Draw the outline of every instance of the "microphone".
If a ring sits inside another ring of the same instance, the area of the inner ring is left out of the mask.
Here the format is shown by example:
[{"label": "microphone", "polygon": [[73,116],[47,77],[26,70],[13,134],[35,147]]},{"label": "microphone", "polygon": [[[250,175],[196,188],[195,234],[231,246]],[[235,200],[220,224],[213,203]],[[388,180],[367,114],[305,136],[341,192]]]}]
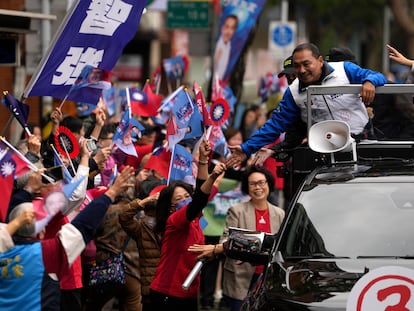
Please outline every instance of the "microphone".
[{"label": "microphone", "polygon": [[193,268],[187,277],[182,285],[182,287],[184,290],[188,290],[195,278],[200,271],[206,260],[207,259],[203,258],[198,260]]}]

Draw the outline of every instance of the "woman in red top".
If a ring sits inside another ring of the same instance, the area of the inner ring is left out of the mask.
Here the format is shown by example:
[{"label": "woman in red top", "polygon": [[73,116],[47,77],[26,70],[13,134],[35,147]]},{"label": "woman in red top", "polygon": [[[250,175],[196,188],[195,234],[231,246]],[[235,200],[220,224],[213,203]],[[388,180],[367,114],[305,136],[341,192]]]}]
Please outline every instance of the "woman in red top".
[{"label": "woman in red top", "polygon": [[[252,166],[247,168],[242,177],[241,184],[241,191],[249,195],[251,199],[247,202],[243,202],[230,207],[227,213],[225,231],[222,241],[227,239],[229,228],[233,227],[275,234],[278,231],[285,214],[283,209],[272,204],[268,201],[269,195],[274,186],[274,179],[272,173],[263,167],[257,166]],[[226,258],[223,268],[223,294],[229,303],[231,311],[240,309],[241,304],[246,295],[251,284],[253,284],[263,270],[263,266],[253,266],[248,262],[241,263],[236,259]]]},{"label": "woman in red top", "polygon": [[211,149],[208,141],[204,140],[201,145],[198,166],[197,184],[194,193],[191,186],[181,181],[174,182],[161,191],[157,204],[157,222],[155,230],[163,233],[160,262],[151,285],[150,299],[154,310],[169,310],[192,311],[198,310],[199,276],[195,279],[191,286],[185,291],[181,286],[197,261],[197,255],[188,251],[189,246],[195,244],[204,244],[204,237],[199,221],[202,214],[202,210],[206,205],[214,182],[226,169],[225,164],[221,163],[216,165],[210,176],[208,174],[208,159]]}]

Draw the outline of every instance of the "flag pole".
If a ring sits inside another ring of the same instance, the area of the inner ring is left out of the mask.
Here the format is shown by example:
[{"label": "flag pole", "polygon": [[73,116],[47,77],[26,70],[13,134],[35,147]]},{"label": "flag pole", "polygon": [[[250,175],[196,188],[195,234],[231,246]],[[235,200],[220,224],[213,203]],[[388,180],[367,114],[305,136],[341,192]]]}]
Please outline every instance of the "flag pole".
[{"label": "flag pole", "polygon": [[175,143],[172,151],[172,152],[170,161],[168,174],[167,185],[168,186],[170,182],[170,178],[172,165],[175,151],[175,147],[176,145]]},{"label": "flag pole", "polygon": [[62,137],[60,137],[60,140],[65,152],[67,156],[72,169],[74,174],[76,174],[76,170],[75,169],[72,161],[66,147],[65,142],[64,142]]},{"label": "flag pole", "polygon": [[24,129],[27,135],[29,136],[33,135],[32,134],[28,128],[29,127],[25,126]]},{"label": "flag pole", "polygon": [[[59,154],[57,150],[56,149],[53,144],[50,144],[50,146],[55,154],[55,156],[59,157]],[[70,172],[69,173],[70,175]]]},{"label": "flag pole", "polygon": [[[0,138],[8,147],[9,148],[14,151],[19,158],[25,162],[32,171],[37,172],[39,171],[39,168],[37,167],[31,162],[19,151],[2,136],[0,136]],[[54,182],[54,180],[50,177],[43,173],[41,173],[41,175],[51,182]]]},{"label": "flag pole", "polygon": [[126,87],[126,92],[127,104],[127,108],[130,109],[131,107],[130,96],[129,91],[129,87]]},{"label": "flag pole", "polygon": [[63,106],[65,102],[68,97],[70,92],[64,97],[64,98],[61,103],[59,107],[59,109],[60,111]]},{"label": "flag pole", "polygon": [[162,76],[160,73],[160,76],[158,80],[157,81],[156,90],[156,94],[159,94],[160,85],[161,83]]}]

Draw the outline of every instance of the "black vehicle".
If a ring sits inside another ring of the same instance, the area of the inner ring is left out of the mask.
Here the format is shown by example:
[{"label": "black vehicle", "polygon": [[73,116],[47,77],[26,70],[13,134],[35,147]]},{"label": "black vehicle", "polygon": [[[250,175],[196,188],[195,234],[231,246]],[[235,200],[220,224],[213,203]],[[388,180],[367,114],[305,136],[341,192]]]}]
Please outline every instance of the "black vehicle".
[{"label": "black vehicle", "polygon": [[[354,158],[349,161],[333,161],[317,168],[308,175],[289,207],[279,233],[272,237],[274,241],[268,249],[263,249],[261,253],[250,251],[248,256],[238,256],[243,260],[255,263],[263,262],[263,255],[267,255],[267,264],[263,274],[244,302],[242,310],[273,310],[277,311],[306,310],[347,310],[347,303],[351,292],[358,280],[372,271],[381,267],[402,267],[414,270],[414,144],[407,142],[386,142],[371,144],[355,144]],[[388,301],[378,295],[377,299],[381,299],[391,307],[403,302],[403,295],[396,291],[394,297]],[[407,308],[397,310],[412,310],[413,299],[405,301]],[[412,290],[414,286],[407,284],[408,290]],[[237,257],[237,252],[230,253],[233,257]]]}]

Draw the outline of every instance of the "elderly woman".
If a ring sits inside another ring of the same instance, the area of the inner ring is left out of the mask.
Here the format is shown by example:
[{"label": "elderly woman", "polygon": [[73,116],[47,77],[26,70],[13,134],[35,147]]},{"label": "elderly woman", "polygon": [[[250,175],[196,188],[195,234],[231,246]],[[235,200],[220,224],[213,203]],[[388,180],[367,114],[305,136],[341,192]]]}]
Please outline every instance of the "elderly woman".
[{"label": "elderly woman", "polygon": [[[225,231],[221,241],[226,241],[230,227],[245,229],[273,234],[277,233],[279,229],[285,214],[284,210],[268,202],[268,198],[274,184],[274,180],[273,176],[267,169],[257,166],[251,166],[245,172],[242,177],[241,186],[241,190],[245,193],[249,195],[251,199],[247,202],[236,204],[229,209],[227,214]],[[248,290],[255,282],[263,270],[263,266],[253,266],[249,263],[240,263],[240,261],[233,259],[227,257],[224,264],[223,285],[223,294],[229,303],[230,309],[235,311],[240,309],[241,303],[247,294]],[[211,257],[223,252],[223,244],[215,245],[192,245],[188,250],[195,253],[202,253],[197,258],[206,257]]]},{"label": "elderly woman", "polygon": [[217,164],[210,175],[208,175],[208,160],[211,150],[209,142],[205,140],[201,143],[198,165],[198,171],[196,187],[194,191],[191,186],[181,181],[174,181],[161,191],[157,203],[157,211],[155,231],[162,234],[162,242],[160,260],[150,288],[150,297],[153,310],[169,310],[194,311],[198,310],[199,277],[198,277],[187,290],[181,286],[197,261],[197,255],[188,251],[189,246],[195,244],[204,244],[204,236],[199,222],[202,210],[206,205],[215,180],[225,171],[226,167],[223,163]]}]

